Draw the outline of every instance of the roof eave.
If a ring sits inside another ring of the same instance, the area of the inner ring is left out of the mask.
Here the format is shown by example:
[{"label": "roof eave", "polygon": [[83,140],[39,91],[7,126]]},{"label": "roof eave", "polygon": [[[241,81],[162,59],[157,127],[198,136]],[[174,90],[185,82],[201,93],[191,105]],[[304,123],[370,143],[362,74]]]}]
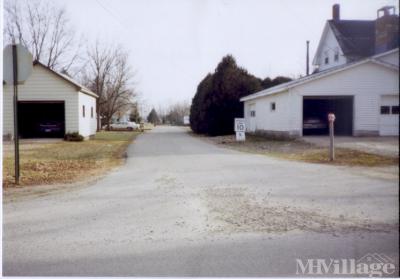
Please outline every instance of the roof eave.
[{"label": "roof eave", "polygon": [[377,58],[391,54],[399,51],[399,47],[398,47],[396,48],[395,48],[391,50],[381,53],[377,54],[372,57]]},{"label": "roof eave", "polygon": [[240,101],[243,102],[252,100],[260,98],[271,95],[276,94],[287,90],[291,87],[287,86],[274,90],[269,91],[271,92],[265,92],[264,94],[261,92],[268,91],[268,89],[263,90],[247,96],[241,98]]},{"label": "roof eave", "polygon": [[81,92],[85,94],[93,97],[97,99],[98,97],[99,99],[99,96],[93,92],[85,88],[82,87],[78,90]]},{"label": "roof eave", "polygon": [[327,30],[329,27],[328,21],[326,21],[321,38],[320,38],[317,49],[312,62],[313,65],[318,65],[318,63],[317,58],[318,58],[321,51],[323,41],[326,36]]},{"label": "roof eave", "polygon": [[[280,93],[289,89],[317,79],[337,73],[369,62],[386,67],[395,71],[399,71],[399,67],[395,65],[381,61],[376,59],[379,55],[371,57],[337,68],[332,70],[328,70],[312,75],[304,77],[303,80],[299,79],[293,83],[289,84],[286,86],[279,88],[275,90],[272,90],[273,88],[261,91],[244,97],[240,99],[241,102],[248,101],[279,93]],[[385,53],[388,54],[388,52]]]}]

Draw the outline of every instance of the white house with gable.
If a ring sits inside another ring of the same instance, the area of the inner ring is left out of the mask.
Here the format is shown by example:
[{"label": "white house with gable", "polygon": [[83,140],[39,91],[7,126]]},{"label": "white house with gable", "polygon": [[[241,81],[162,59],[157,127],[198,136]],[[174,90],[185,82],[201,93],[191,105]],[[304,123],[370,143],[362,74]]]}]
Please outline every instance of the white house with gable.
[{"label": "white house with gable", "polygon": [[327,21],[313,62],[316,69],[311,75],[257,92],[241,99],[244,104],[244,111],[247,128],[247,132],[283,137],[297,137],[305,135],[321,135],[328,134],[327,114],[332,113],[336,114],[335,133],[339,135],[365,136],[376,135],[399,135],[399,58],[398,16],[394,11],[394,7],[384,7],[378,11],[378,19],[370,21],[348,20],[341,20],[339,6],[335,5],[333,9],[333,19]]},{"label": "white house with gable", "polygon": [[[65,133],[77,132],[86,138],[90,137],[96,133],[96,99],[99,97],[94,93],[65,75],[57,72],[49,68],[35,60],[31,76],[22,84],[18,85],[18,111],[19,137],[24,138],[63,137]],[[12,138],[14,135],[13,88],[12,84],[3,83],[3,138]]]}]

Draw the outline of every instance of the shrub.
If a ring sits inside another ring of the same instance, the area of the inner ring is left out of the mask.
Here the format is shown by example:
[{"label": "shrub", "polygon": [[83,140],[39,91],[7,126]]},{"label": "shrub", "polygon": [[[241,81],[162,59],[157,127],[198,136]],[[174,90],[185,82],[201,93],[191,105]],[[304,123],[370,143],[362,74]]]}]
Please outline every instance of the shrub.
[{"label": "shrub", "polygon": [[83,141],[84,139],[84,137],[77,132],[73,132],[71,133],[66,133],[64,136],[64,140],[67,141]]},{"label": "shrub", "polygon": [[230,54],[222,59],[213,74],[209,74],[202,80],[198,86],[196,94],[193,99],[191,108],[190,119],[191,128],[196,133],[201,133],[213,136],[230,134],[233,133],[234,123],[234,117],[243,117],[243,105],[240,101],[240,98],[262,89],[260,80],[254,76],[248,73],[245,69],[238,67],[233,57]]}]

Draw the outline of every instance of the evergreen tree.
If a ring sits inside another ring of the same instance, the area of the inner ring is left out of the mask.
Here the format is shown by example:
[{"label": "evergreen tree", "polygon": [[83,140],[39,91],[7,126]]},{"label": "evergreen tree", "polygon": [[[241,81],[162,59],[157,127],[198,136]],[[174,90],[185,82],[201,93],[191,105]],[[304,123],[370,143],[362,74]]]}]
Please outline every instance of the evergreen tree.
[{"label": "evergreen tree", "polygon": [[276,78],[272,79],[268,77],[261,81],[261,85],[263,89],[265,89],[278,85],[282,83],[285,83],[291,81],[292,79],[287,77],[281,76],[277,76]]},{"label": "evergreen tree", "polygon": [[147,118],[147,121],[155,125],[159,124],[160,122],[160,120],[157,113],[155,109],[153,108],[149,114]]},{"label": "evergreen tree", "polygon": [[208,74],[199,85],[195,96],[192,103],[190,118],[191,127],[195,133],[204,133],[213,136],[229,134],[233,133],[234,117],[243,117],[243,105],[240,101],[241,97],[251,94],[262,89],[260,80],[248,73],[245,69],[238,67],[234,58],[230,55],[224,57],[215,70],[214,74]]},{"label": "evergreen tree", "polygon": [[235,60],[231,55],[226,55],[218,65],[213,74],[208,74],[199,84],[190,109],[190,124],[192,129],[195,133],[206,134],[213,136],[229,134],[234,133],[234,118],[239,117],[243,117],[243,103],[240,102],[240,98],[256,92],[291,80],[290,78],[279,76],[274,79],[268,78],[262,80],[248,73],[245,69],[238,67]]}]

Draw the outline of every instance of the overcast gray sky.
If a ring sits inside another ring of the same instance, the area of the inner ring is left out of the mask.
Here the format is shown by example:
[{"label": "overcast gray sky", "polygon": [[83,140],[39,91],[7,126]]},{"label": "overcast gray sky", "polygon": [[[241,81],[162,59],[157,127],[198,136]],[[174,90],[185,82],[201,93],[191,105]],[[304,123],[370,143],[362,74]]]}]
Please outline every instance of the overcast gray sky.
[{"label": "overcast gray sky", "polygon": [[224,55],[233,54],[239,64],[258,77],[283,75],[294,77],[305,73],[305,41],[310,40],[310,53],[312,59],[326,20],[331,18],[332,4],[340,3],[342,19],[375,19],[377,9],[385,5],[395,5],[398,14],[398,2],[393,0],[211,0],[70,0],[56,0],[67,9],[76,29],[88,36],[90,40],[100,39],[114,41],[121,44],[131,52],[131,64],[137,72],[136,77],[137,87],[148,107],[156,107],[168,105],[176,101],[191,100],[199,82],[207,73],[213,70]]}]

